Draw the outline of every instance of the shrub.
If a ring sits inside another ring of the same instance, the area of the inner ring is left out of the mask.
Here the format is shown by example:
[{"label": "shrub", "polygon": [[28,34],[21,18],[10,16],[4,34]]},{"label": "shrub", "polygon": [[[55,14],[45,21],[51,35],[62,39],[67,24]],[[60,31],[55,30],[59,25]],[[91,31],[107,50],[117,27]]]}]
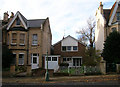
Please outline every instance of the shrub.
[{"label": "shrub", "polygon": [[27,67],[23,66],[16,66],[15,71],[26,72],[27,71]]},{"label": "shrub", "polygon": [[60,66],[64,66],[68,67],[70,65],[67,63],[61,63]]}]

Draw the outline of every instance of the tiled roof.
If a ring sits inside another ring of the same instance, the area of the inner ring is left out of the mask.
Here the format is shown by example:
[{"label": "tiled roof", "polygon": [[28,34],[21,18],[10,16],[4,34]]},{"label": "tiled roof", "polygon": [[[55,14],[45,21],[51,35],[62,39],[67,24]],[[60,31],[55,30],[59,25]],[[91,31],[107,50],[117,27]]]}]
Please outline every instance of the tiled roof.
[{"label": "tiled roof", "polygon": [[103,13],[107,23],[106,23],[107,25],[109,21],[111,16],[112,16],[114,8],[115,8],[116,2],[115,2],[112,7],[111,9],[103,9]]},{"label": "tiled roof", "polygon": [[27,25],[27,19],[18,11],[26,25]]},{"label": "tiled roof", "polygon": [[106,20],[107,24],[108,24],[110,14],[111,10],[112,9],[103,9],[104,16]]},{"label": "tiled roof", "polygon": [[33,27],[33,28],[37,27],[41,27],[41,23],[42,25],[44,23],[46,19],[35,19],[33,20],[27,20],[27,27]]},{"label": "tiled roof", "polygon": [[64,40],[65,39],[69,37],[70,37],[78,42],[83,45],[86,46],[86,45],[73,37],[69,35],[68,36],[64,38],[63,36],[63,39],[54,44],[53,43],[53,47],[57,44]]},{"label": "tiled roof", "polygon": [[[16,15],[20,15],[22,19],[26,26],[26,27],[31,28],[29,27],[34,28],[36,28],[37,26],[37,28],[42,26],[40,25],[44,23],[46,19],[37,19],[27,20],[18,10],[16,14]],[[14,15],[14,17],[15,17],[15,16]]]}]

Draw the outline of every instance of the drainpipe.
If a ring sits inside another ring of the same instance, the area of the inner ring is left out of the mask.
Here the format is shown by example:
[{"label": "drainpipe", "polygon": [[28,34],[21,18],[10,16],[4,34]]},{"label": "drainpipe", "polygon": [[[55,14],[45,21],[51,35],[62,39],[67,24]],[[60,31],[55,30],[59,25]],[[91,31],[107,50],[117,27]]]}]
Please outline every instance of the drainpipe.
[{"label": "drainpipe", "polygon": [[28,62],[29,58],[29,30],[28,28],[27,40],[27,65],[29,65],[29,60]]}]

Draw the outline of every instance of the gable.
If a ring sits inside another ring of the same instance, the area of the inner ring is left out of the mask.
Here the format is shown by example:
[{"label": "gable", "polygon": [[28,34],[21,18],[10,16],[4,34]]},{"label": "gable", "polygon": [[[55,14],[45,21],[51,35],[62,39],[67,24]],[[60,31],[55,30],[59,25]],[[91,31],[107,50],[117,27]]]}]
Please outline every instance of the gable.
[{"label": "gable", "polygon": [[22,14],[18,11],[14,17],[10,22],[8,25],[7,30],[11,29],[10,28],[14,26],[17,27],[19,25],[16,25],[17,20],[19,20],[20,24],[19,26],[21,26],[25,28],[26,30],[27,28],[26,21],[24,20],[26,20],[23,15],[20,15]]},{"label": "gable", "polygon": [[61,45],[64,46],[78,46],[78,41],[77,41],[69,36],[69,37],[66,38],[62,40]]},{"label": "gable", "polygon": [[120,9],[119,9],[120,5],[120,1],[117,2],[116,1],[111,10],[110,17],[108,25],[110,26],[113,22],[116,22],[116,13],[119,11],[120,13]]}]

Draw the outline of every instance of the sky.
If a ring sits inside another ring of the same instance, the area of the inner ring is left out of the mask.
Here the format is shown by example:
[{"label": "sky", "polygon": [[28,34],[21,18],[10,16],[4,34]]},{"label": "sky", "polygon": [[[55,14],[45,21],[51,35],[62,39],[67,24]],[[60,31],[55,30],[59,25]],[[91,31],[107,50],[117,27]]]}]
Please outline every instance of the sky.
[{"label": "sky", "polygon": [[102,1],[103,5],[103,7],[107,9],[112,7],[112,6],[116,0],[4,0],[0,0],[0,19],[3,19],[3,14],[8,11],[9,15],[13,12],[16,13],[18,11],[19,11],[28,19],[47,19],[45,18],[49,17],[50,25],[52,33],[52,44],[54,44],[63,38],[63,36],[67,36],[70,35],[77,39],[78,38],[78,34],[76,34],[76,31],[78,31],[82,28],[86,26],[86,22],[89,17],[91,17],[95,18],[95,15],[97,8],[98,10],[99,4]]}]

